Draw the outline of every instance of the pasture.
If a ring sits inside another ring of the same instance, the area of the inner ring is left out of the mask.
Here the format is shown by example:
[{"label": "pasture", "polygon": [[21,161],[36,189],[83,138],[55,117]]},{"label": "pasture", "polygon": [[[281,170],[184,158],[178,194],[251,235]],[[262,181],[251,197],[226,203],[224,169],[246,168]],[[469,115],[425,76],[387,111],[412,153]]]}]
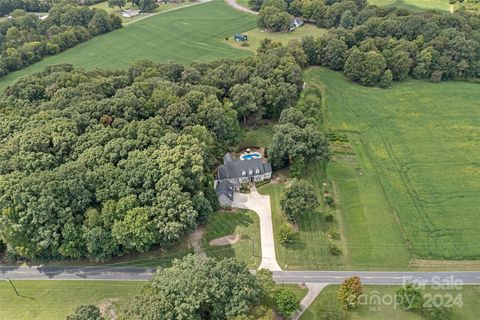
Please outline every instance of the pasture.
[{"label": "pasture", "polygon": [[47,58],[35,64],[0,79],[0,92],[19,78],[42,70],[47,66],[62,63],[70,63],[77,67],[87,69],[99,68],[126,69],[134,62],[143,59],[147,59],[157,62],[176,61],[180,63],[203,62],[224,58],[239,58],[251,55],[248,51],[238,50],[222,42],[227,37],[232,37],[235,33],[247,31],[255,27],[256,17],[252,15],[243,14],[231,8],[221,0],[216,0],[211,2],[187,7],[178,10],[168,11],[131,24],[123,28],[101,36],[96,37],[75,47],[53,56]]},{"label": "pasture", "polygon": [[[346,312],[345,320],[383,320],[387,319],[394,320],[421,320],[425,318],[411,312],[403,310],[400,306],[396,306],[392,303],[389,303],[389,298],[394,296],[398,286],[364,286],[364,293],[367,298],[376,296],[383,300],[385,303],[379,305],[367,304],[360,305],[357,309]],[[480,308],[478,301],[480,298],[480,287],[476,286],[464,286],[459,290],[434,290],[428,287],[424,290],[422,290],[422,294],[427,294],[438,295],[437,301],[447,301],[450,294],[455,298],[459,294],[458,302],[463,302],[463,306],[453,306],[451,320],[473,320],[477,319],[480,312]],[[337,296],[338,285],[330,285],[324,289],[300,319],[303,320],[314,320],[319,319],[320,312],[319,307],[326,304],[338,303]]]},{"label": "pasture", "polygon": [[[341,197],[350,202],[343,213],[347,239],[355,239],[356,245],[368,247],[374,252],[390,252],[407,257],[399,237],[401,232],[414,258],[443,260],[448,259],[460,260],[479,259],[480,223],[478,219],[478,211],[480,188],[480,153],[477,148],[480,143],[480,111],[478,107],[480,92],[478,83],[452,82],[435,83],[412,81],[396,84],[390,89],[369,88],[354,84],[340,74],[323,68],[313,68],[306,71],[306,80],[323,84],[326,95],[328,110],[328,131],[343,132],[353,141],[353,152],[361,159],[357,168],[369,173],[353,180],[348,180],[348,171],[334,163],[330,171],[333,175],[332,179],[340,179],[339,186]],[[359,241],[366,237],[365,233],[369,234],[370,241]]]},{"label": "pasture", "polygon": [[403,8],[411,10],[417,12],[428,10],[433,10],[450,11],[453,5],[450,5],[448,0],[369,0],[368,3],[383,7],[392,7]]},{"label": "pasture", "polygon": [[301,40],[302,37],[307,36],[313,36],[318,37],[326,33],[327,29],[319,28],[312,24],[305,24],[305,25],[294,30],[290,32],[271,32],[257,28],[244,32],[242,33],[248,36],[247,46],[242,45],[242,43],[234,41],[233,37],[229,38],[229,40],[225,42],[236,48],[245,50],[255,52],[260,46],[261,41],[268,38],[274,41],[279,42],[286,45],[290,40]]},{"label": "pasture", "polygon": [[[124,24],[125,25],[155,14],[169,10],[176,9],[183,7],[183,6],[192,5],[192,3],[188,2],[182,2],[177,4],[171,3],[163,4],[165,3],[160,3],[158,7],[150,13],[143,13],[135,17],[129,18],[122,17],[122,13],[118,6],[113,7],[109,7],[108,1],[104,1],[106,2],[101,2],[90,6],[90,8],[104,9],[109,13],[113,13],[121,17]],[[127,3],[125,7],[122,7],[123,10],[129,9],[138,10],[138,7],[131,3]]]},{"label": "pasture", "polygon": [[139,293],[145,282],[137,281],[60,281],[49,280],[45,281],[12,281],[21,296],[17,296],[8,282],[4,281],[0,282],[0,319],[31,320],[63,320],[68,315],[73,313],[77,306],[84,304],[94,304],[105,307],[109,306],[117,308],[123,304],[135,295]]}]

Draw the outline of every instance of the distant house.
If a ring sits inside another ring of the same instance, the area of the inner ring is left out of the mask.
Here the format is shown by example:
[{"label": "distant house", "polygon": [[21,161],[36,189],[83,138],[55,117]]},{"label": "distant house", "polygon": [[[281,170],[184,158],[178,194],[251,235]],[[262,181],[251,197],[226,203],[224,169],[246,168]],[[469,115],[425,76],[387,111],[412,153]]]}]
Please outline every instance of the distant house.
[{"label": "distant house", "polygon": [[238,42],[243,42],[248,40],[248,36],[243,34],[235,34],[234,36],[234,40]]},{"label": "distant house", "polygon": [[232,204],[235,190],[240,188],[242,184],[253,182],[257,182],[271,179],[272,175],[272,167],[270,163],[260,158],[256,158],[241,160],[236,160],[231,153],[228,153],[223,156],[224,163],[218,167],[217,173],[217,177],[215,181],[215,187],[219,201],[222,206],[229,206]]},{"label": "distant house", "polygon": [[303,25],[304,23],[304,21],[300,18],[295,17],[291,19],[289,23],[289,30],[291,31]]},{"label": "distant house", "polygon": [[122,12],[122,16],[126,18],[131,18],[139,15],[140,14],[140,10],[136,10],[126,9],[128,10],[123,10]]}]

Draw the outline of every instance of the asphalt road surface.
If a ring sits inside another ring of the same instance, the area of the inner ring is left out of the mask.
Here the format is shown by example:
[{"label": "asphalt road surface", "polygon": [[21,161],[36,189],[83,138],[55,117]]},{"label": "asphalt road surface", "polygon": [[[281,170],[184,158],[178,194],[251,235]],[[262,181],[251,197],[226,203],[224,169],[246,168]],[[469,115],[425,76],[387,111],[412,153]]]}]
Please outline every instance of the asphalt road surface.
[{"label": "asphalt road surface", "polygon": [[[366,271],[273,271],[274,279],[277,283],[295,284],[304,283],[322,283],[337,284],[342,282],[346,278],[355,275],[360,277],[363,284],[380,285],[401,285],[405,283],[414,281],[428,285],[480,285],[480,272],[475,271],[461,272],[388,272]],[[69,280],[144,281],[149,279],[156,270],[152,268],[134,267],[105,267],[101,266],[85,267],[74,267],[70,266],[66,267],[52,267],[34,266],[30,267],[6,266],[0,266],[0,280]]]}]

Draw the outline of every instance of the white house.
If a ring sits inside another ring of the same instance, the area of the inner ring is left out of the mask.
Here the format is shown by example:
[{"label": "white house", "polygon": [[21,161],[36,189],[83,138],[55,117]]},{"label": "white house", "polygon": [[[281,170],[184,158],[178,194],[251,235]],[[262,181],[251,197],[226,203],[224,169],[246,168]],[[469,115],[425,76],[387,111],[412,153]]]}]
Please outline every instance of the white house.
[{"label": "white house", "polygon": [[289,23],[289,30],[291,31],[303,25],[304,23],[304,21],[300,18],[294,17],[296,18],[292,18]]},{"label": "white house", "polygon": [[135,10],[127,9],[128,10],[123,10],[122,12],[122,16],[126,18],[131,18],[139,15],[140,13],[140,11],[139,10]]}]

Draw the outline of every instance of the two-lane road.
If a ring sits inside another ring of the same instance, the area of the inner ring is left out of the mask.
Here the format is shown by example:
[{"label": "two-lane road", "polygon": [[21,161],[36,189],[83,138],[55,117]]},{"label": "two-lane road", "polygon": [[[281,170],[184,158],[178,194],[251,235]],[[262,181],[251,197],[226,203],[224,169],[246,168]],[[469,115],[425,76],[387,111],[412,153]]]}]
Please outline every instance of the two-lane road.
[{"label": "two-lane road", "polygon": [[[274,279],[277,283],[299,284],[297,283],[322,283],[337,284],[342,282],[346,278],[355,275],[359,276],[364,284],[379,285],[401,285],[408,281],[412,281],[421,282],[425,284],[440,284],[440,283],[451,284],[480,285],[480,271],[472,271],[462,272],[458,271],[446,272],[401,272],[353,271],[273,271]],[[156,270],[152,268],[134,267],[112,267],[96,266],[88,267],[84,266],[78,267],[42,267],[44,266],[20,267],[16,266],[8,267],[0,267],[0,280],[6,280],[7,278],[13,280],[93,280],[116,281],[144,281],[149,279]]]}]

